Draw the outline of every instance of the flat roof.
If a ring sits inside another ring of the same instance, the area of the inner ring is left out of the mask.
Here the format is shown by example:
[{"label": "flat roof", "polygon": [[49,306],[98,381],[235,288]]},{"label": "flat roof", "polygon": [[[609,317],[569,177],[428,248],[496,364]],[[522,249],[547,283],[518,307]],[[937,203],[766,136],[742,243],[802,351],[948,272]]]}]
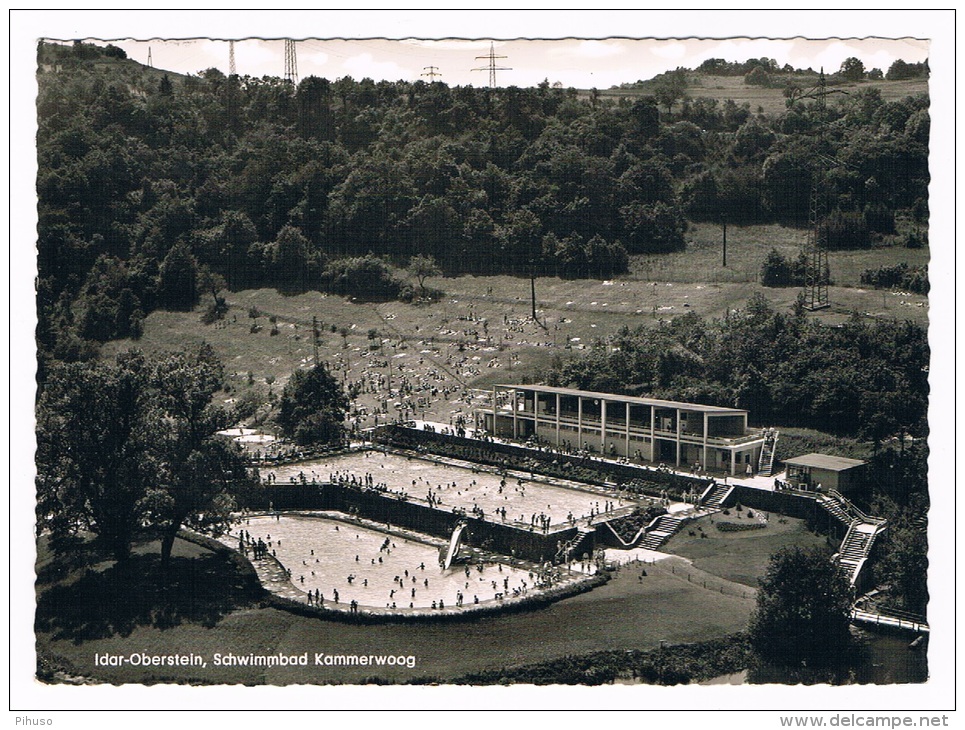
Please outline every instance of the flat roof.
[{"label": "flat roof", "polygon": [[730,415],[737,415],[748,414],[747,410],[674,401],[580,390],[576,389],[538,385],[525,385],[495,384],[495,388],[527,390],[573,396],[577,396],[619,401],[627,403],[711,413]]},{"label": "flat roof", "polygon": [[859,466],[865,465],[866,461],[817,453],[812,453],[784,460],[786,465],[801,466],[839,472]]}]

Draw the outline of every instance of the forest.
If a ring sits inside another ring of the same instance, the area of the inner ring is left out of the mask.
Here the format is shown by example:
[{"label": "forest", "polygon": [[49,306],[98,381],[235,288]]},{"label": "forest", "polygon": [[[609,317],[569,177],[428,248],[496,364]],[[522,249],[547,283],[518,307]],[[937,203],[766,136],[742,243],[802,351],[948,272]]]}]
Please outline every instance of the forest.
[{"label": "forest", "polygon": [[[77,43],[70,45],[40,44],[38,61],[61,72],[38,74],[38,296],[41,381],[46,360],[81,360],[96,356],[97,342],[140,335],[146,315],[158,308],[187,311],[206,299],[217,317],[220,291],[269,286],[285,292],[317,290],[366,298],[415,296],[411,286],[391,273],[418,255],[435,261],[443,273],[606,278],[625,272],[632,256],[682,250],[690,222],[728,220],[735,223],[805,224],[812,176],[825,174],[835,202],[829,242],[836,247],[865,247],[895,230],[895,217],[927,222],[928,98],[922,95],[886,102],[875,85],[822,100],[791,90],[785,112],[776,118],[730,101],[686,97],[686,74],[668,74],[654,95],[609,99],[543,83],[535,88],[450,87],[441,83],[304,78],[295,86],[278,78],[227,77],[215,68],[184,77],[138,65],[116,47]],[[726,64],[711,64],[701,73],[737,73]],[[906,64],[885,76],[928,72]],[[830,170],[815,164],[820,158],[840,161]]]}]

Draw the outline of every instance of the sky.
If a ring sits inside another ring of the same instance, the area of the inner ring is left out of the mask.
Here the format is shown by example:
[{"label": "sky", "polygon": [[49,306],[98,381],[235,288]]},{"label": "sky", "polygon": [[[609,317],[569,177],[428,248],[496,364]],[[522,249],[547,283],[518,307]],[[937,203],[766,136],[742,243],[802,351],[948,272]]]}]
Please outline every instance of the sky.
[{"label": "sky", "polygon": [[[325,39],[294,35],[298,79],[313,75],[333,80],[344,77],[394,81],[436,80],[455,85],[488,86],[491,51],[497,68],[497,86],[534,86],[545,80],[576,88],[608,88],[622,83],[644,80],[680,66],[694,68],[710,57],[740,62],[759,57],[774,58],[780,65],[836,72],[847,57],[858,57],[867,69],[878,68],[885,72],[897,58],[913,64],[928,58],[928,40],[892,39],[807,40],[803,38],[773,39],[768,38],[684,39],[573,38],[554,40],[513,40],[424,38],[397,40],[369,38]],[[132,59],[147,64],[149,51],[153,67],[193,75],[211,67],[229,73],[229,41],[204,38],[183,40],[151,39],[114,39]],[[239,38],[234,42],[236,71],[240,76],[284,76],[284,39]]]},{"label": "sky", "polygon": [[929,40],[940,25],[930,11],[688,10],[671,11],[648,10],[568,11],[533,10],[301,11],[62,11],[33,16],[30,27],[35,38],[111,40],[135,60],[146,64],[150,50],[153,66],[181,73],[196,73],[212,67],[229,72],[229,39],[235,39],[236,68],[240,75],[284,77],[284,39],[296,39],[298,78],[316,75],[333,80],[346,76],[379,80],[439,80],[451,85],[489,85],[488,55],[492,46],[498,67],[497,85],[533,86],[545,80],[576,88],[602,88],[649,78],[680,66],[693,68],[709,57],[739,62],[764,56],[795,67],[836,71],[847,57],[857,56],[867,67],[887,70],[893,61],[920,62],[929,57]]}]

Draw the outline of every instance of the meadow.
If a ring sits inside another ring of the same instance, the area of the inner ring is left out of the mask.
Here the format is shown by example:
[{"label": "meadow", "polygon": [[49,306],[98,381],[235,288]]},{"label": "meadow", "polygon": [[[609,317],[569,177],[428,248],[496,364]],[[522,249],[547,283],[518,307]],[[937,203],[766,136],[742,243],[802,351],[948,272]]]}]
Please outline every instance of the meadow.
[{"label": "meadow", "polygon": [[[779,226],[728,226],[727,268],[721,265],[721,227],[700,223],[690,227],[686,252],[633,257],[630,274],[610,280],[573,280],[542,276],[536,282],[538,324],[532,321],[529,279],[506,276],[431,277],[427,284],[446,293],[435,303],[359,302],[314,291],[289,297],[269,288],[226,293],[230,308],[224,320],[207,326],[201,322],[201,306],[193,312],[154,311],[148,318],[140,341],[118,340],[104,344],[105,357],[135,346],[147,352],[178,350],[209,343],[225,363],[229,386],[223,400],[229,405],[246,396],[263,405],[279,394],[293,371],[310,368],[316,360],[312,341],[313,317],[319,324],[318,361],[331,364],[346,384],[382,377],[397,390],[402,381],[428,387],[407,405],[395,398],[389,405],[388,419],[399,417],[403,405],[411,406],[408,415],[446,423],[452,418],[471,415],[472,405],[462,394],[494,384],[537,380],[554,360],[578,355],[582,349],[627,327],[650,326],[689,312],[716,319],[742,307],[753,294],[762,293],[778,311],[791,311],[800,288],[764,288],[759,282],[760,265],[771,247],[793,258],[803,242],[803,231]],[[864,250],[831,252],[830,307],[808,315],[830,325],[842,324],[855,313],[872,318],[929,321],[928,297],[859,286],[863,270],[905,262],[914,267],[928,264],[929,250],[886,246]],[[385,393],[362,392],[355,404],[370,413],[378,409]],[[263,426],[267,405],[253,423]]]}]

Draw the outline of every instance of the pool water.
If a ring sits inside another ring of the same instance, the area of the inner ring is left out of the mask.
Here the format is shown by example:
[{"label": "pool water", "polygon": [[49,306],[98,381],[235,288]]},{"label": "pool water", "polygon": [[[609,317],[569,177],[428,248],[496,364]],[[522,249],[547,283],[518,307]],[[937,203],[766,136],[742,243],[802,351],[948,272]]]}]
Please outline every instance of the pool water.
[{"label": "pool water", "polygon": [[563,525],[571,519],[578,520],[594,514],[603,514],[635,503],[617,496],[610,496],[523,479],[508,477],[502,486],[500,475],[432,461],[376,451],[363,451],[357,453],[278,467],[264,467],[260,473],[263,480],[271,476],[276,484],[300,483],[303,478],[307,482],[326,483],[333,474],[353,475],[362,480],[368,473],[376,484],[383,484],[389,493],[406,493],[410,501],[427,503],[431,495],[434,505],[447,511],[457,506],[472,514],[474,507],[480,509],[487,519],[528,527],[533,524],[540,525],[540,518],[545,517],[551,525]]},{"label": "pool water", "polygon": [[465,606],[497,600],[496,595],[501,594],[508,598],[535,590],[538,577],[529,571],[503,564],[489,563],[479,566],[455,565],[445,572],[439,564],[439,550],[443,543],[409,539],[362,527],[350,521],[304,516],[261,516],[243,519],[231,532],[235,547],[241,530],[247,532],[252,541],[263,540],[280,563],[291,571],[292,585],[306,593],[318,591],[325,604],[332,604],[338,593],[338,602],[344,605],[355,599],[361,607],[384,608],[431,608],[434,602],[455,607],[460,595]]}]

